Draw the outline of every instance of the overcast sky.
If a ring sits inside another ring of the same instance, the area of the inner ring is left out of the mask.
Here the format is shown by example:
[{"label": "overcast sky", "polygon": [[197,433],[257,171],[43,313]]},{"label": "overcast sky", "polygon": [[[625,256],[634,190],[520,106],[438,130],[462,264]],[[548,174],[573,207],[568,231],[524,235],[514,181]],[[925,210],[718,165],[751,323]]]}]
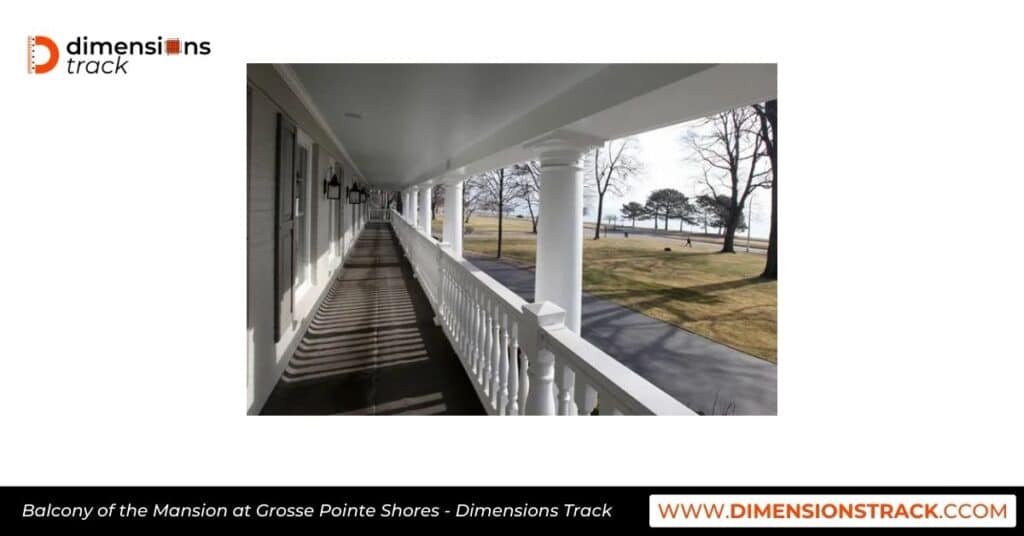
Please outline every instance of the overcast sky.
[{"label": "overcast sky", "polygon": [[[622,196],[616,196],[609,191],[605,200],[605,213],[617,214],[620,207],[626,202],[635,201],[643,204],[649,192],[661,188],[675,188],[689,197],[706,193],[706,189],[701,186],[702,182],[700,168],[697,164],[686,160],[687,151],[680,140],[685,132],[695,124],[691,122],[671,126],[641,134],[637,136],[640,148],[640,158],[645,167],[644,173],[630,182],[631,189]],[[753,237],[768,238],[770,223],[770,190],[758,189],[753,195],[753,207],[751,233]],[[678,220],[669,222],[671,228],[678,229]],[[646,221],[643,226],[651,226],[652,222]],[[587,219],[593,220],[593,215]]]}]

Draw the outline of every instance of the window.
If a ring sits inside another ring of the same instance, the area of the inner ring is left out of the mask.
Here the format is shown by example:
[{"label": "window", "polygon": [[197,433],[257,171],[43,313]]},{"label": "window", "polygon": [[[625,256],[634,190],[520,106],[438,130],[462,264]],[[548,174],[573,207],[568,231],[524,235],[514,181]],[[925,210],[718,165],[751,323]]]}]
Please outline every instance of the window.
[{"label": "window", "polygon": [[294,204],[296,245],[295,250],[296,257],[295,262],[295,287],[300,287],[309,280],[309,262],[310,256],[308,220],[309,198],[309,162],[310,152],[307,146],[299,145],[297,149],[297,158],[294,185]]}]

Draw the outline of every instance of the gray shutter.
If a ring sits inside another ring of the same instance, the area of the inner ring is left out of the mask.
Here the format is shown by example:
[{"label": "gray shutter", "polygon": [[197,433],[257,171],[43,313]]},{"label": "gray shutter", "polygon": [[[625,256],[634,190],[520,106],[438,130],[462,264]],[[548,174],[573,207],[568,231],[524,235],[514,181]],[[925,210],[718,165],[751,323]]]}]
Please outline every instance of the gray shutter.
[{"label": "gray shutter", "polygon": [[310,246],[309,261],[312,265],[311,274],[311,281],[314,285],[318,283],[317,275],[318,269],[318,261],[320,257],[319,236],[319,207],[322,194],[322,183],[321,172],[319,163],[320,155],[319,145],[313,142],[312,151],[312,170],[307,180],[310,182],[309,197],[309,207],[310,235],[309,240]]},{"label": "gray shutter", "polygon": [[276,203],[275,280],[275,341],[279,340],[284,331],[290,328],[293,317],[293,303],[292,284],[294,272],[294,258],[295,254],[293,181],[295,174],[296,126],[281,114],[278,114],[277,143]]}]

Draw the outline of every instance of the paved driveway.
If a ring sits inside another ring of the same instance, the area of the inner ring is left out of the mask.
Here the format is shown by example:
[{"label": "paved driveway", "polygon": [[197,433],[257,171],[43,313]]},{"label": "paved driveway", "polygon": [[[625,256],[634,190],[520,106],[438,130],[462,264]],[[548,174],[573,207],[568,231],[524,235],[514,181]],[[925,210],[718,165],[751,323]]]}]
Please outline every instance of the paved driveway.
[{"label": "paved driveway", "polygon": [[[734,414],[739,415],[775,415],[777,411],[777,390],[776,365],[714,342],[685,330],[584,293],[582,316],[582,335],[587,340],[696,411],[708,415]],[[529,302],[533,300],[534,275],[532,271],[493,260],[467,256],[472,263]]]}]

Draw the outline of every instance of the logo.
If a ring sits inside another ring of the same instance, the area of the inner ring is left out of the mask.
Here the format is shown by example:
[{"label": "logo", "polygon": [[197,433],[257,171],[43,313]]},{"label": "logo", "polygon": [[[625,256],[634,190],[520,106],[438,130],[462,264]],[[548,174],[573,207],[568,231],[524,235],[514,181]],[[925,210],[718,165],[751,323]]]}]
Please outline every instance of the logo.
[{"label": "logo", "polygon": [[156,56],[205,56],[211,53],[210,41],[196,41],[158,36],[152,40],[116,40],[112,41],[91,39],[87,36],[79,36],[65,44],[63,51],[67,58],[61,62],[61,47],[52,39],[46,36],[36,35],[28,37],[28,74],[45,74],[55,69],[60,62],[62,72],[71,75],[126,75],[129,71],[129,63],[137,58]]},{"label": "logo", "polygon": [[[55,42],[49,37],[38,35],[40,36],[29,36],[27,45],[28,51],[28,70],[29,74],[44,74],[54,69],[59,61],[59,48]],[[39,55],[40,49],[46,50],[46,56]],[[38,63],[43,57],[47,58],[44,63]]]}]

